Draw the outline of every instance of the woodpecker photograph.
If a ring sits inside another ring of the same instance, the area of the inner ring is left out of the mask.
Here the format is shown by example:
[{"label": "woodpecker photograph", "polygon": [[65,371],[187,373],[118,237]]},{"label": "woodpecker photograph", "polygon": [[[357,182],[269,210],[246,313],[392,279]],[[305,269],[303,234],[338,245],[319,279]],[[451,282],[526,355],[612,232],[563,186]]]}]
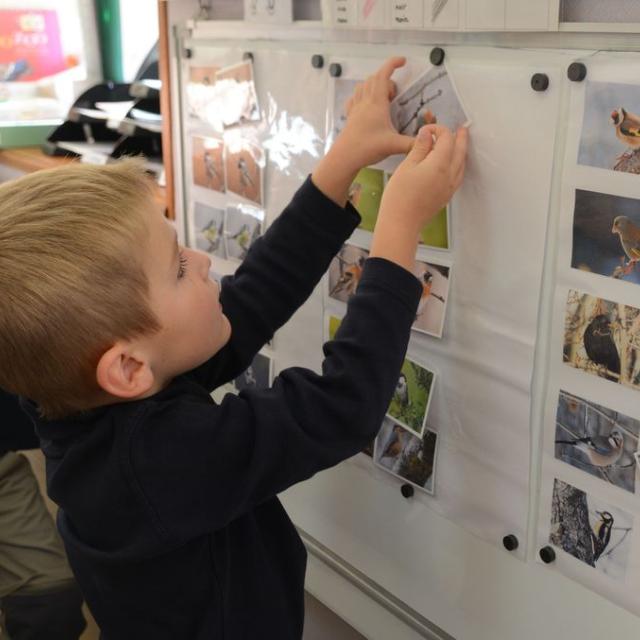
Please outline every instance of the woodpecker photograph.
[{"label": "woodpecker photograph", "polygon": [[225,216],[225,210],[221,208],[213,207],[200,202],[195,202],[194,209],[195,242],[196,248],[223,259],[227,258],[226,248],[224,240]]},{"label": "woodpecker photograph", "polygon": [[640,174],[640,97],[640,86],[631,84],[586,81],[586,86],[583,124],[578,156],[578,164],[634,174]]},{"label": "woodpecker photograph", "polygon": [[[215,77],[220,68],[215,66],[192,66],[189,70],[189,79],[186,88],[186,99],[188,116],[193,119],[210,124],[215,127],[219,120],[216,107]],[[222,129],[221,122],[217,128]]]},{"label": "woodpecker photograph", "polygon": [[391,105],[391,115],[393,123],[401,134],[415,136],[423,124],[439,124],[447,126],[453,131],[464,125],[468,125],[470,121],[445,66],[432,66],[395,98]]},{"label": "woodpecker photograph", "polygon": [[225,154],[225,174],[227,191],[234,193],[262,207],[264,190],[263,175],[266,159],[263,149],[259,146],[241,137],[229,136],[226,141]]},{"label": "woodpecker photograph", "polygon": [[366,250],[346,243],[331,262],[328,271],[328,283],[329,297],[339,301],[346,303],[349,299],[356,291],[361,276],[365,261],[370,253]]},{"label": "woodpecker photograph", "polygon": [[628,387],[640,389],[640,309],[612,302],[573,290],[569,290],[566,308],[563,353],[563,361],[568,365],[604,379]]},{"label": "woodpecker photograph", "polygon": [[262,233],[265,215],[263,210],[257,208],[249,205],[240,204],[227,207],[225,219],[225,228],[224,237],[225,241],[227,258],[229,259],[242,261],[246,256],[250,247],[253,243]]},{"label": "woodpecker photograph", "polygon": [[258,353],[246,370],[234,379],[234,385],[239,392],[245,390],[266,389],[271,386],[272,378],[272,359],[265,355]]},{"label": "woodpecker photograph", "polygon": [[636,468],[635,455],[638,450],[638,442],[640,431],[640,421],[603,406],[568,393],[562,390],[559,394],[556,416],[555,445],[555,457],[559,460],[634,494],[636,487]]},{"label": "woodpecker photograph", "polygon": [[549,542],[557,547],[612,579],[624,581],[628,566],[633,528],[633,518],[626,512],[568,483],[555,479],[553,490]]},{"label": "woodpecker photograph", "polygon": [[409,359],[405,358],[391,402],[387,411],[388,416],[419,437],[423,435],[432,395],[435,378],[435,373]]},{"label": "woodpecker photograph", "polygon": [[383,170],[368,167],[361,170],[357,175],[349,190],[349,201],[356,209],[360,214],[362,219],[359,228],[372,233],[376,223],[385,183],[385,174]]},{"label": "woodpecker photograph", "polygon": [[449,293],[450,267],[432,262],[416,261],[414,273],[422,285],[422,292],[414,323],[411,327],[415,330],[438,338],[442,338],[446,310]]},{"label": "woodpecker photograph", "polygon": [[577,189],[575,193],[575,200],[573,226],[573,244],[571,266],[576,269],[630,282],[640,285],[640,200],[603,193]]},{"label": "woodpecker photograph", "polygon": [[387,416],[384,420],[374,444],[373,460],[376,465],[395,476],[414,485],[418,488],[432,495],[434,495],[436,466],[437,435],[434,431],[427,429],[422,437],[418,437]]},{"label": "woodpecker photograph", "polygon": [[215,98],[221,113],[222,124],[225,128],[260,121],[261,117],[254,81],[252,61],[249,60],[224,68],[217,72],[215,78]]},{"label": "woodpecker photograph", "polygon": [[193,180],[196,185],[222,193],[226,191],[225,184],[224,143],[221,138],[194,136],[192,139],[192,156]]}]

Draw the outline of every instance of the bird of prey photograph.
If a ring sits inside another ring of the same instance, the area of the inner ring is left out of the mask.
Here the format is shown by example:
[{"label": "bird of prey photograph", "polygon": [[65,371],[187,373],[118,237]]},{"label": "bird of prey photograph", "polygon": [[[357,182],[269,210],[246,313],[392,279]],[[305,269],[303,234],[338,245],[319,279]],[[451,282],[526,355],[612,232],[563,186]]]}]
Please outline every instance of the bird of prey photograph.
[{"label": "bird of prey photograph", "polygon": [[200,202],[195,202],[194,207],[195,243],[197,248],[210,254],[226,260],[227,256],[224,238],[225,210],[220,208],[210,206]]},{"label": "bird of prey photograph", "polygon": [[586,81],[583,123],[578,154],[578,164],[634,174],[640,173],[640,115],[640,85],[620,83],[592,81]]},{"label": "bird of prey photograph", "polygon": [[567,392],[560,391],[556,410],[555,447],[555,458],[613,485],[632,493],[636,491],[636,470],[635,455],[638,450],[638,442],[640,431],[640,421],[624,414]]},{"label": "bird of prey photograph", "polygon": [[195,184],[221,193],[225,193],[225,175],[224,152],[224,143],[222,139],[208,137],[194,136],[192,139],[192,151],[193,179]]}]

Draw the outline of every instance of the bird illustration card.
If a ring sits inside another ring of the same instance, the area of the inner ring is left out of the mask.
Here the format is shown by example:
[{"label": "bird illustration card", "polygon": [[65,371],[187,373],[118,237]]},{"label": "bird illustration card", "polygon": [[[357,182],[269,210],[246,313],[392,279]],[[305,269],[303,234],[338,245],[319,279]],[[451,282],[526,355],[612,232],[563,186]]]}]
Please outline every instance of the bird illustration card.
[{"label": "bird illustration card", "polygon": [[571,264],[573,268],[635,283],[640,285],[640,200],[631,198],[585,190],[577,189],[575,193],[575,201],[573,225],[573,246]]},{"label": "bird illustration card", "polygon": [[567,300],[564,333],[563,360],[568,365],[604,379],[631,388],[640,389],[640,361],[637,357],[637,351],[640,346],[640,310],[570,289]]},{"label": "bird illustration card", "polygon": [[393,396],[387,411],[387,415],[420,438],[423,434],[432,397],[436,374],[428,369],[409,359],[405,359],[402,366]]},{"label": "bird illustration card", "polygon": [[328,271],[329,298],[330,297],[341,302],[347,302],[351,296],[355,293],[362,274],[364,264],[370,253],[366,250],[349,244],[345,244],[331,262]]},{"label": "bird illustration card", "polygon": [[361,216],[361,221],[358,228],[366,231],[373,232],[378,216],[381,201],[385,185],[385,174],[384,170],[368,167],[359,171],[349,190],[348,199]]},{"label": "bird illustration card", "polygon": [[224,235],[227,257],[229,259],[241,261],[245,258],[251,246],[262,233],[265,216],[264,211],[249,205],[239,204],[227,207],[225,219],[225,231]]},{"label": "bird illustration card", "polygon": [[640,107],[640,84],[586,81],[583,124],[578,155],[578,164],[610,170],[635,174],[640,174]]},{"label": "bird illustration card", "polygon": [[225,259],[227,258],[226,249],[224,241],[225,213],[224,209],[209,206],[199,202],[195,202],[194,209],[195,243],[197,248],[215,256]]},{"label": "bird illustration card", "polygon": [[193,179],[195,184],[216,191],[223,193],[225,192],[225,174],[224,151],[224,141],[220,138],[193,136],[192,141],[192,155]]},{"label": "bird illustration card", "polygon": [[252,60],[245,61],[222,69],[216,73],[216,96],[221,119],[224,127],[245,124],[259,121],[261,116],[255,87]]},{"label": "bird illustration card", "polygon": [[226,143],[225,154],[225,173],[227,190],[236,194],[261,206],[263,205],[264,181],[263,177],[266,158],[264,150],[258,145],[242,137],[228,136],[224,138]]},{"label": "bird illustration card", "polygon": [[430,124],[437,123],[446,126],[455,132],[459,127],[469,126],[470,121],[456,89],[445,65],[432,66],[415,80],[412,84],[395,98],[391,104],[391,114],[392,120],[398,132],[406,135],[415,136],[423,124]]},{"label": "bird illustration card", "polygon": [[574,486],[556,478],[554,482],[551,513],[549,542],[580,561],[613,579],[623,581],[628,568],[634,522],[632,516],[626,512],[597,498]]},{"label": "bird illustration card", "polygon": [[420,438],[387,416],[374,442],[373,460],[375,464],[384,470],[404,481],[409,482],[427,493],[433,495],[435,491],[436,457],[437,449],[437,434],[428,428]]},{"label": "bird illustration card", "polygon": [[272,359],[265,355],[258,353],[245,371],[235,378],[234,385],[238,391],[266,389],[270,387],[272,382],[272,367],[273,363]]},{"label": "bird illustration card", "polygon": [[640,432],[640,421],[608,408],[561,390],[559,396],[556,417],[555,444],[555,458],[627,491],[635,494],[636,480],[636,469],[635,456],[638,450],[638,440]]},{"label": "bird illustration card", "polygon": [[416,261],[414,273],[421,283],[423,290],[412,329],[438,338],[442,337],[446,309],[449,295],[450,267],[432,262]]},{"label": "bird illustration card", "polygon": [[214,86],[216,82],[216,74],[221,68],[217,66],[191,66],[189,70],[189,78],[186,87],[186,95],[187,109],[189,117],[194,118],[203,122],[214,124],[218,121],[216,105],[216,90]]}]

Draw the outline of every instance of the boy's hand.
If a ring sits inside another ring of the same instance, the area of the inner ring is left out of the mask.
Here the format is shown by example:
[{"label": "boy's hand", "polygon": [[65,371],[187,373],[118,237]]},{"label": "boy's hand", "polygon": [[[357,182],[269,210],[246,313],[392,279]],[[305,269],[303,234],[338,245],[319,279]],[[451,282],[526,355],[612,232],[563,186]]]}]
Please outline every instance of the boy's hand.
[{"label": "boy's hand", "polygon": [[408,153],[414,142],[414,137],[398,134],[391,120],[390,103],[396,96],[396,84],[390,79],[393,72],[404,65],[407,60],[403,57],[391,57],[373,75],[368,77],[365,82],[357,85],[353,94],[346,104],[347,122],[334,144],[344,153],[349,155],[354,165],[358,170],[369,165],[376,164],[390,155]]},{"label": "boy's hand", "polygon": [[451,198],[463,179],[468,140],[467,128],[460,128],[455,135],[446,127],[438,125],[425,125],[421,129],[410,152],[394,173],[384,190],[371,248],[370,257],[383,257],[399,264],[409,270],[413,268],[419,233],[423,228]]}]

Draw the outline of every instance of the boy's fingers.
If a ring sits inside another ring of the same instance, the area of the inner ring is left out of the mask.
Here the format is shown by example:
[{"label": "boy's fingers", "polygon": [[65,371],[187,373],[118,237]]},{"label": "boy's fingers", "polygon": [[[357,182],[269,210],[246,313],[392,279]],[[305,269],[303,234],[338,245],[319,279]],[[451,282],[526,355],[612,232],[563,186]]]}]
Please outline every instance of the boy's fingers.
[{"label": "boy's fingers", "polygon": [[388,80],[388,97],[389,101],[391,101],[396,97],[397,93],[397,87],[395,82],[391,80]]},{"label": "boy's fingers", "polygon": [[391,76],[396,69],[402,67],[406,62],[406,58],[401,56],[398,56],[387,59],[374,75],[376,92],[379,96],[388,95],[388,81],[390,80]]},{"label": "boy's fingers", "polygon": [[421,131],[425,129],[430,130],[435,139],[433,146],[432,156],[434,161],[442,163],[442,167],[450,167],[452,161],[455,142],[455,137],[448,127],[440,125],[426,125],[422,127]]},{"label": "boy's fingers", "polygon": [[409,154],[417,140],[413,137],[400,134],[393,134],[393,138],[389,145],[389,154]]},{"label": "boy's fingers", "polygon": [[465,128],[460,128],[456,133],[451,164],[454,176],[460,175],[460,182],[464,171],[468,146],[468,130]]},{"label": "boy's fingers", "polygon": [[432,150],[434,145],[433,136],[432,125],[422,127],[419,132],[410,151],[407,156],[407,160],[415,164],[417,164],[423,160]]}]

